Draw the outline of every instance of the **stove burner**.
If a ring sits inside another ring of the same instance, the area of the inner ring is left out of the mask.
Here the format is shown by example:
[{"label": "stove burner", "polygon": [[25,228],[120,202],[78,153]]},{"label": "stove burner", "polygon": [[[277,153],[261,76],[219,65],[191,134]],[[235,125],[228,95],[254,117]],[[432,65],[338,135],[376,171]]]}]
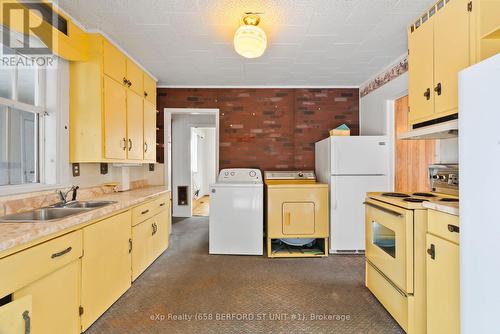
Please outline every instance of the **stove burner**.
[{"label": "stove burner", "polygon": [[415,198],[409,197],[411,198],[403,198],[403,201],[415,203],[421,203],[425,201],[429,201],[426,199]]},{"label": "stove burner", "polygon": [[414,196],[427,197],[432,198],[430,197],[435,197],[437,196],[431,193],[417,192],[418,193],[413,193]]},{"label": "stove burner", "polygon": [[441,199],[440,200],[440,201],[445,202],[459,202],[459,199],[455,198],[443,198]]},{"label": "stove burner", "polygon": [[383,193],[382,196],[390,197],[405,198],[411,197],[411,196],[406,194],[400,193],[391,192],[389,193]]}]

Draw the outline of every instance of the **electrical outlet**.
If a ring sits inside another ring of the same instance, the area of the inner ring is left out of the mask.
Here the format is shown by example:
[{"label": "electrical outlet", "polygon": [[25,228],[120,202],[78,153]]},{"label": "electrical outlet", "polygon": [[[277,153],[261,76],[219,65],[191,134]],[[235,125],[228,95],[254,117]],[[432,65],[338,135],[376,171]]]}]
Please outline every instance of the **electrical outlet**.
[{"label": "electrical outlet", "polygon": [[80,176],[80,167],[79,163],[73,163],[72,166],[72,171],[73,177],[77,177]]},{"label": "electrical outlet", "polygon": [[149,171],[151,171],[151,172],[155,170],[155,164],[154,163],[150,163],[149,166]]},{"label": "electrical outlet", "polygon": [[108,172],[108,164],[106,163],[101,163],[100,166],[100,172],[102,175],[106,175]]}]

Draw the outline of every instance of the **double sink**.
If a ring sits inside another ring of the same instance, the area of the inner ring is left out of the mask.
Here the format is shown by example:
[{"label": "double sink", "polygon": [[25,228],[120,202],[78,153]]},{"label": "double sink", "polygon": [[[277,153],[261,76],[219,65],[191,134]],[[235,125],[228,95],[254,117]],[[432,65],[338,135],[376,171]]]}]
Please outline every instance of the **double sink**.
[{"label": "double sink", "polygon": [[72,201],[65,203],[58,203],[51,206],[30,211],[0,217],[0,223],[42,223],[56,221],[74,215],[116,203],[116,201]]}]

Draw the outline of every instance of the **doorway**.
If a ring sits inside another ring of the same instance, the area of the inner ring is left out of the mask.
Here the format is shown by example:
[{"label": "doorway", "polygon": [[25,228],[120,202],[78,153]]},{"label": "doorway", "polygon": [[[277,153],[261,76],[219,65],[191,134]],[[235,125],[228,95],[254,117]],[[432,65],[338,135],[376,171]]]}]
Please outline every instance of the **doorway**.
[{"label": "doorway", "polygon": [[192,216],[209,216],[209,188],[210,184],[215,183],[216,175],[216,170],[215,153],[216,149],[215,128],[211,127],[191,127],[191,185],[193,192]]},{"label": "doorway", "polygon": [[192,217],[194,208],[199,207],[195,214],[208,215],[208,209],[209,201],[207,197],[209,184],[214,182],[218,172],[219,140],[219,109],[182,108],[164,108],[165,136],[165,149],[166,161],[165,178],[167,182],[167,187],[172,191],[172,217]]},{"label": "doorway", "polygon": [[428,171],[428,165],[434,163],[435,159],[436,144],[435,140],[403,140],[397,139],[399,134],[409,131],[408,118],[408,96],[403,96],[394,101],[395,145],[395,192],[418,192],[430,190]]}]

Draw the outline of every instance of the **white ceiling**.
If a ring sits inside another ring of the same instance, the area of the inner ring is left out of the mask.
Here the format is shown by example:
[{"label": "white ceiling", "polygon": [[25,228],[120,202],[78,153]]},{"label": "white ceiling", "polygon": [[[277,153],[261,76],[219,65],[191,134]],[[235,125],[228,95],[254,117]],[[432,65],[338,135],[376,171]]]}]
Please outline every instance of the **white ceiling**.
[{"label": "white ceiling", "polygon": [[[178,86],[298,86],[314,87],[323,86],[357,86],[374,76],[405,53],[407,49],[406,26],[436,1],[434,0],[201,0],[60,0],[59,5],[88,29],[98,29],[107,34],[141,64],[159,79],[159,85]],[[233,35],[239,24],[242,13],[247,11],[264,12],[260,25],[268,35],[268,48],[262,57],[255,59],[246,59],[236,54],[232,46]]]}]

